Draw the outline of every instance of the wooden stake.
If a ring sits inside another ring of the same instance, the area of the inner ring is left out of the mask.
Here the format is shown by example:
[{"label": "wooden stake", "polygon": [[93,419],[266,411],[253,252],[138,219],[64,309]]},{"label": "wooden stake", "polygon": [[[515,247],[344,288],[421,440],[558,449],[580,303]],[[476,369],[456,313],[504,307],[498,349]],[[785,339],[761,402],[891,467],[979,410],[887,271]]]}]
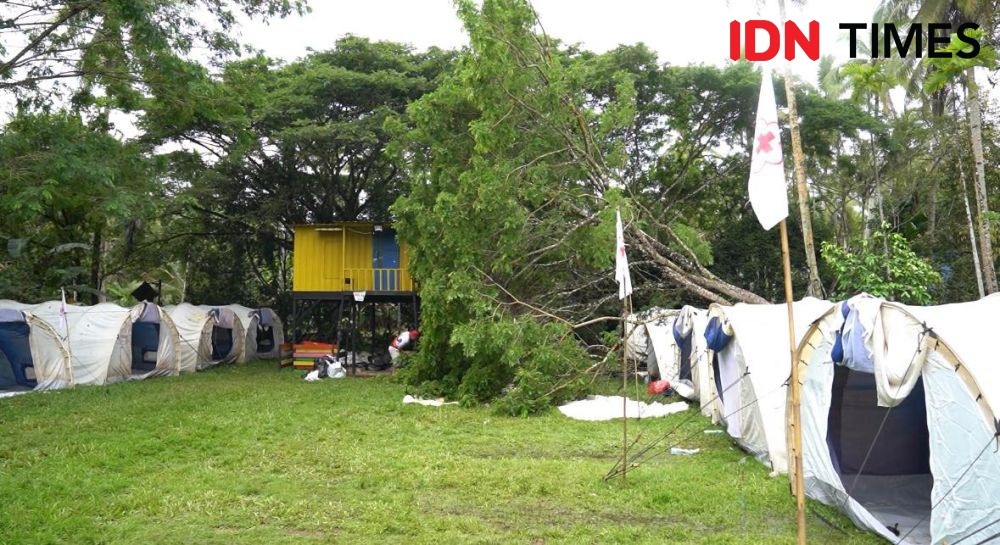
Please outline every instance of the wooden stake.
[{"label": "wooden stake", "polygon": [[793,310],[793,296],[788,239],[786,223],[783,219],[780,223],[780,231],[784,276],[785,297],[787,306],[790,354],[791,364],[790,380],[792,411],[792,439],[793,459],[791,468],[794,480],[793,489],[796,499],[797,525],[797,541],[799,545],[806,545],[804,483],[802,457],[800,414],[800,385],[798,376],[797,347],[794,329]]}]

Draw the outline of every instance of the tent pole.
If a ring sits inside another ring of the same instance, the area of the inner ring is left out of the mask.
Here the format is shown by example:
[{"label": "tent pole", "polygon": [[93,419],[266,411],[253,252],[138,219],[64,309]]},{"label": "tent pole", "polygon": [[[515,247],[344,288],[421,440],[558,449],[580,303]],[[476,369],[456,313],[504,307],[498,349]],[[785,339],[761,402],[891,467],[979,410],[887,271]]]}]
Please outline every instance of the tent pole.
[{"label": "tent pole", "polygon": [[785,296],[788,314],[788,326],[791,367],[789,385],[791,389],[792,416],[791,425],[793,460],[791,466],[793,481],[793,489],[796,499],[797,541],[798,545],[805,545],[806,541],[804,483],[802,460],[801,424],[800,407],[800,384],[798,374],[797,344],[794,330],[793,309],[793,293],[791,277],[790,256],[786,222],[783,219],[780,223],[780,232],[783,264]]}]

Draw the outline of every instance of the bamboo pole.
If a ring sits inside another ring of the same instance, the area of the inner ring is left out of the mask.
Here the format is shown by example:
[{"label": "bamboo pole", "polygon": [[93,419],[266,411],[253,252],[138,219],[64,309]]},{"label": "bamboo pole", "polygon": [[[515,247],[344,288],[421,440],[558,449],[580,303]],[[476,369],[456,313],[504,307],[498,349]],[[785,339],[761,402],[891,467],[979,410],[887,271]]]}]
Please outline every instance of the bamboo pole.
[{"label": "bamboo pole", "polygon": [[800,414],[800,386],[798,374],[797,355],[797,344],[794,330],[793,309],[793,291],[792,287],[789,248],[786,221],[782,220],[780,224],[780,234],[783,264],[785,297],[787,306],[790,355],[791,365],[790,380],[792,411],[792,442],[793,454],[792,467],[794,479],[793,489],[796,499],[797,541],[798,545],[806,545],[804,483],[802,456]]},{"label": "bamboo pole", "polygon": [[628,388],[627,355],[627,344],[629,335],[628,326],[628,317],[631,312],[631,296],[628,294],[623,302],[623,330],[622,353],[623,391],[623,423],[622,464],[622,477],[624,482],[626,478],[628,460],[627,456],[628,448],[627,417],[627,398]]}]

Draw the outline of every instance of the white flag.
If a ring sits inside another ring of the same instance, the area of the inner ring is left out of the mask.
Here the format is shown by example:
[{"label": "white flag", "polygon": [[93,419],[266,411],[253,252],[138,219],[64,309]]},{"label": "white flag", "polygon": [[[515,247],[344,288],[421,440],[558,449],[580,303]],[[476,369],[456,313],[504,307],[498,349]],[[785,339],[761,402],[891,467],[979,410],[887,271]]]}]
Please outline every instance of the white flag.
[{"label": "white flag", "polygon": [[629,272],[628,262],[626,254],[620,210],[616,210],[616,264],[615,279],[619,286],[619,298],[623,299],[631,294],[633,290]]},{"label": "white flag", "polygon": [[61,303],[59,311],[59,319],[62,337],[67,339],[68,335],[68,330],[67,309],[65,292],[64,288],[61,288]]},{"label": "white flag", "polygon": [[765,70],[762,78],[752,150],[751,171],[748,184],[749,199],[756,216],[764,229],[768,230],[788,216],[788,201],[776,105],[770,71]]}]

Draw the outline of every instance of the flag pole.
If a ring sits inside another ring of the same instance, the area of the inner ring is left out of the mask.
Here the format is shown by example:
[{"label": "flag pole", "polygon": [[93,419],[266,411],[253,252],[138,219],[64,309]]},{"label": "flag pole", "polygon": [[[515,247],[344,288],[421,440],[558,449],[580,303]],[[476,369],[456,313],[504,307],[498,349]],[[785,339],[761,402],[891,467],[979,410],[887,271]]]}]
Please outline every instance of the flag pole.
[{"label": "flag pole", "polygon": [[627,423],[627,396],[628,392],[627,359],[627,344],[629,335],[628,328],[628,317],[630,313],[631,297],[629,294],[623,301],[623,322],[622,355],[623,389],[623,423],[622,464],[622,477],[624,482],[626,480],[627,466],[628,462],[627,458],[628,446]]},{"label": "flag pole", "polygon": [[806,539],[804,485],[800,416],[800,386],[798,374],[797,344],[794,330],[793,309],[793,293],[791,277],[790,257],[786,220],[780,220],[780,232],[784,278],[784,287],[788,318],[788,327],[791,367],[789,385],[791,389],[792,416],[791,423],[793,458],[792,468],[793,478],[793,489],[796,499],[797,541],[798,545],[806,545]]},{"label": "flag pole", "polygon": [[615,232],[616,236],[615,265],[615,279],[619,286],[619,297],[623,303],[622,328],[622,341],[621,345],[622,355],[623,390],[623,430],[622,461],[622,477],[624,482],[626,478],[628,445],[627,422],[628,369],[627,364],[627,344],[629,336],[628,325],[628,318],[631,311],[631,300],[632,286],[629,272],[621,218],[620,209],[616,209],[616,217]]}]

